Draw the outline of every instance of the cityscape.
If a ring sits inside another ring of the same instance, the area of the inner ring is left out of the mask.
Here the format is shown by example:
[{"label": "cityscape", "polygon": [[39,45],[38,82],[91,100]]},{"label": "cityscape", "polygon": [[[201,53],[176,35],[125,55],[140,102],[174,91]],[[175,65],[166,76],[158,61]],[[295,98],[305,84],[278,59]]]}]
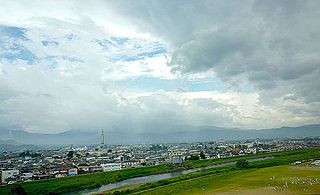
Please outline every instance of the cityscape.
[{"label": "cityscape", "polygon": [[183,161],[194,160],[217,159],[245,155],[275,152],[298,149],[315,148],[320,146],[320,137],[315,137],[295,139],[262,139],[230,141],[223,140],[219,141],[186,143],[156,144],[109,145],[105,143],[105,135],[103,129],[101,132],[101,143],[94,146],[72,146],[62,147],[55,149],[49,149],[33,151],[28,150],[12,152],[2,152],[0,159],[1,181],[2,185],[35,180],[54,178],[67,177],[96,172],[105,172],[126,169],[165,164],[174,164],[181,165]]}]

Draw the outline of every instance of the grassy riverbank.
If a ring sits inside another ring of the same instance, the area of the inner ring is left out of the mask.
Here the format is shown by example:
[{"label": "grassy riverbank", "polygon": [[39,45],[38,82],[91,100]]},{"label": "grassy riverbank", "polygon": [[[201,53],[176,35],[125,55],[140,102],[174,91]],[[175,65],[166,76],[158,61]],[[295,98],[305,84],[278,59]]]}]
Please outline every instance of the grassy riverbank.
[{"label": "grassy riverbank", "polygon": [[[248,180],[245,176],[250,173],[254,174],[259,173],[260,170],[266,170],[265,173],[271,174],[286,173],[289,164],[295,161],[302,160],[306,160],[320,158],[320,153],[319,149],[309,149],[307,150],[301,150],[289,151],[276,154],[274,158],[266,160],[253,162],[249,163],[250,167],[248,169],[242,170],[236,169],[235,166],[228,166],[209,169],[173,178],[163,180],[156,182],[133,186],[131,188],[127,186],[124,188],[115,189],[105,193],[108,194],[129,194],[133,193],[138,194],[177,194],[202,193],[206,189],[210,191],[226,191],[231,186],[225,185],[225,187],[221,183],[230,182],[241,189],[249,189],[257,187],[270,187],[271,185],[265,185],[265,180],[270,175],[256,174],[262,177],[256,178],[254,177]],[[277,171],[277,169],[270,169],[270,167],[278,167],[276,166],[285,167],[283,172]],[[302,174],[308,176],[309,172],[300,170],[300,172],[296,171],[297,175]],[[314,174],[320,176],[320,168],[318,172],[310,173],[310,177]],[[241,181],[246,181],[248,185],[243,185]],[[240,183],[234,183],[234,180],[240,180]],[[243,175],[243,178],[242,178],[238,175]],[[317,186],[314,190],[319,189]],[[256,179],[258,183],[254,182]],[[215,187],[220,186],[219,189]]]},{"label": "grassy riverbank", "polygon": [[221,163],[232,162],[239,160],[248,159],[252,159],[264,157],[275,157],[290,156],[296,154],[300,154],[306,151],[313,150],[311,149],[299,149],[295,150],[292,150],[276,152],[266,153],[251,154],[242,156],[237,156],[224,158],[214,159],[203,160],[191,161],[187,161],[183,162],[183,166],[189,168],[207,167],[208,166]]},{"label": "grassy riverbank", "polygon": [[[112,183],[124,180],[130,178],[148,175],[153,174],[169,172],[181,170],[183,168],[168,164],[164,164],[166,165],[162,165],[140,168],[128,169],[117,171],[98,173],[94,173],[77,176],[72,177],[68,177],[53,179],[43,180],[21,183],[22,187],[26,190],[27,194],[41,194],[58,193],[58,194],[77,191],[92,188],[96,188],[104,184]],[[11,189],[13,185],[9,185],[0,187],[0,195],[11,194]]]},{"label": "grassy riverbank", "polygon": [[301,166],[281,165],[270,167],[257,169],[257,168],[245,170],[241,170],[218,174],[208,175],[185,181],[182,181],[174,184],[143,191],[136,194],[148,194],[152,195],[159,194],[163,195],[164,194],[316,194],[320,192],[320,167],[310,168]]}]

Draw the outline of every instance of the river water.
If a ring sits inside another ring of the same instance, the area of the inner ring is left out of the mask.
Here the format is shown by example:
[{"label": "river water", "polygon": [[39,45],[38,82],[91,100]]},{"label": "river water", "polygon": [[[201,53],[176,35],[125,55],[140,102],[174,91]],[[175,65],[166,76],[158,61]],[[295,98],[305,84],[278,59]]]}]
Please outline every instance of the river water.
[{"label": "river water", "polygon": [[[227,162],[213,165],[205,167],[200,168],[196,168],[187,170],[169,173],[158,174],[146,176],[132,178],[124,180],[119,182],[107,184],[102,186],[98,188],[92,189],[83,190],[78,192],[72,193],[70,194],[82,194],[87,195],[95,193],[100,193],[109,190],[121,187],[130,185],[146,183],[151,182],[155,182],[161,180],[175,177],[202,170],[218,167],[237,164],[236,163],[236,161],[231,161],[233,162]],[[247,161],[251,162],[271,159],[274,157],[262,157],[260,158],[250,159]]]}]

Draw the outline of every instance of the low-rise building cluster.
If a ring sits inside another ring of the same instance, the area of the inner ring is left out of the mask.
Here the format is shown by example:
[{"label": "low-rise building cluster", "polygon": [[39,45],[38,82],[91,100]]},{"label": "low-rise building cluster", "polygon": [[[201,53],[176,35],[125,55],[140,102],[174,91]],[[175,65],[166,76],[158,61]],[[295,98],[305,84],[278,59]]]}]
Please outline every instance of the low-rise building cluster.
[{"label": "low-rise building cluster", "polygon": [[[52,178],[69,177],[87,173],[114,171],[124,169],[147,166],[157,165],[167,163],[180,164],[184,161],[189,160],[221,158],[225,157],[286,150],[301,148],[317,147],[320,146],[320,138],[305,138],[301,139],[262,139],[234,141],[219,141],[205,142],[166,144],[142,144],[120,145],[106,145],[102,144],[98,146],[72,146],[33,151],[1,152],[0,157],[1,185],[28,181]],[[314,164],[320,164],[317,160]]]}]

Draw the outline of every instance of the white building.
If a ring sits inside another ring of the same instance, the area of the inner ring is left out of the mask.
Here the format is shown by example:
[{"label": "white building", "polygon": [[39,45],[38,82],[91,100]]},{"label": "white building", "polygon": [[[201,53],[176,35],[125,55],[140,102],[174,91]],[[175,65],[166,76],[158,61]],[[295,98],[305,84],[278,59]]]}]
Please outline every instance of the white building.
[{"label": "white building", "polygon": [[105,163],[107,164],[102,164],[100,165],[102,168],[104,172],[110,171],[121,170],[121,163]]},{"label": "white building", "polygon": [[33,173],[29,172],[30,173],[23,173],[20,178],[22,182],[23,181],[31,181],[33,176]]},{"label": "white building", "polygon": [[1,182],[3,183],[7,183],[7,182],[6,180],[10,178],[14,178],[18,176],[19,176],[19,170],[4,170],[6,171],[2,171],[1,174]]},{"label": "white building", "polygon": [[[54,177],[56,178],[60,178],[68,176],[67,175],[67,171],[58,171],[54,173]],[[75,174],[73,175],[78,175],[76,174]],[[69,173],[70,175],[70,172]]]},{"label": "white building", "polygon": [[126,161],[121,163],[122,167],[122,168],[126,168],[139,167],[140,165],[139,161]]},{"label": "white building", "polygon": [[184,158],[185,157],[179,156],[172,156],[171,159],[171,163],[176,164],[181,164],[183,162]]},{"label": "white building", "polygon": [[316,160],[311,164],[318,166],[320,166],[320,160]]}]

